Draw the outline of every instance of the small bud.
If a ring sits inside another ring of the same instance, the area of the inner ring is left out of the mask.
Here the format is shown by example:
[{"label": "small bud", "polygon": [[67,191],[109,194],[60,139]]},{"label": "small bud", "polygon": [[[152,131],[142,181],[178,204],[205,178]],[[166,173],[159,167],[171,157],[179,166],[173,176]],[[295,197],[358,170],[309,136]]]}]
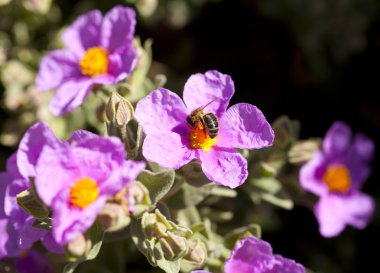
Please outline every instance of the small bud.
[{"label": "small bud", "polygon": [[188,242],[189,246],[188,254],[184,257],[187,260],[197,265],[203,265],[207,259],[207,249],[204,243],[199,240],[195,240],[197,241],[190,241]]},{"label": "small bud", "polygon": [[37,196],[33,190],[34,189],[28,189],[16,195],[16,198],[18,205],[22,207],[26,212],[36,218],[41,219],[46,218],[49,214],[49,210],[41,201]]},{"label": "small bud", "polygon": [[71,257],[77,258],[82,257],[87,255],[87,254],[90,250],[92,245],[91,241],[87,238],[87,236],[82,234],[77,237],[66,245],[65,249],[68,255]]},{"label": "small bud", "polygon": [[127,214],[127,213],[123,208],[122,206],[116,203],[106,203],[98,215],[98,219],[101,223],[105,231],[110,232],[116,231],[122,229],[127,226],[128,226],[130,222],[130,218]]},{"label": "small bud", "polygon": [[318,149],[320,144],[318,140],[307,140],[303,141],[300,141],[293,145],[288,153],[289,161],[290,163],[297,164],[302,164],[310,160]]},{"label": "small bud", "polygon": [[162,238],[158,241],[161,245],[164,255],[165,259],[172,261],[176,260],[183,257],[187,252],[188,248],[188,246],[186,238],[176,235],[171,232],[168,232],[168,236],[166,238]]},{"label": "small bud", "polygon": [[114,125],[118,127],[120,127],[124,126],[132,119],[134,110],[133,111],[133,107],[130,102],[121,96],[115,91],[113,91],[107,104],[105,110],[107,119]]},{"label": "small bud", "polygon": [[142,218],[142,223],[141,221],[143,231],[144,231],[145,236],[149,239],[154,238],[158,238],[166,237],[167,235],[168,226],[163,222],[159,219],[155,213],[145,213]]}]

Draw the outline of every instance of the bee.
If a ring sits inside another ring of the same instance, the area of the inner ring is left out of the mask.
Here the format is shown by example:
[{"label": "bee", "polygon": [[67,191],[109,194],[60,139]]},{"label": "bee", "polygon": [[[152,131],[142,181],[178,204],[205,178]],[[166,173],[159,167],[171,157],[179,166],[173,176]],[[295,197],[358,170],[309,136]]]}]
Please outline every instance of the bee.
[{"label": "bee", "polygon": [[200,122],[201,128],[202,129],[204,129],[208,134],[211,139],[215,138],[217,135],[219,130],[218,123],[218,119],[215,114],[211,113],[204,113],[203,109],[214,101],[214,100],[211,101],[205,105],[197,108],[191,112],[191,113],[187,118],[187,123],[195,130]]}]

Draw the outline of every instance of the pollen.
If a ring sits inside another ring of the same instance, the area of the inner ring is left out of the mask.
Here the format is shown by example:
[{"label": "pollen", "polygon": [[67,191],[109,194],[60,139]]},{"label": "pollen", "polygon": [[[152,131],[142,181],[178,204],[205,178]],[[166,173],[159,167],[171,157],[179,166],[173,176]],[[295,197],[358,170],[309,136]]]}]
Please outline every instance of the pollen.
[{"label": "pollen", "polygon": [[210,138],[206,130],[205,130],[200,122],[199,121],[195,129],[191,129],[190,134],[191,148],[194,149],[201,149],[205,151],[209,151],[215,144],[217,140],[217,138]]},{"label": "pollen", "polygon": [[341,165],[333,165],[328,168],[323,177],[323,181],[327,184],[329,191],[332,192],[346,193],[349,191],[351,184],[351,180],[349,171],[345,166]]},{"label": "pollen", "polygon": [[80,62],[80,68],[83,75],[87,75],[92,77],[104,74],[108,72],[108,54],[107,50],[102,47],[93,47],[89,49],[85,52],[84,56]]},{"label": "pollen", "polygon": [[83,177],[82,179],[78,179],[75,184],[71,187],[70,192],[70,205],[78,207],[82,209],[88,206],[94,202],[97,198],[99,194],[99,191],[97,183],[93,180],[87,177]]}]

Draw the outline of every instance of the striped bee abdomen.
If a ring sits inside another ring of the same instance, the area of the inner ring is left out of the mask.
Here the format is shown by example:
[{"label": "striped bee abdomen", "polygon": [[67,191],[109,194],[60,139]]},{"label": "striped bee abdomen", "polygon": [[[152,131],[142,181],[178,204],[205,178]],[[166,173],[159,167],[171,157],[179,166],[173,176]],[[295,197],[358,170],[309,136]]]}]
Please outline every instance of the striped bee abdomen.
[{"label": "striped bee abdomen", "polygon": [[208,133],[210,137],[210,138],[214,138],[217,136],[219,128],[218,121],[217,117],[212,113],[208,113],[204,115],[203,116],[203,124]]}]

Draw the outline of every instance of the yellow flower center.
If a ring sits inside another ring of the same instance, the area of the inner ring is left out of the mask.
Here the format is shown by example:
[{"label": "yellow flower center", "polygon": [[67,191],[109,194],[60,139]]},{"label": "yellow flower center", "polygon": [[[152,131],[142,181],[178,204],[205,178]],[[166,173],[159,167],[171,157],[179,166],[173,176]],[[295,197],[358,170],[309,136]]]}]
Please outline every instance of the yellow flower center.
[{"label": "yellow flower center", "polygon": [[199,121],[195,129],[191,129],[190,134],[191,148],[196,149],[201,149],[205,151],[209,151],[213,145],[217,142],[217,137],[213,138],[213,139],[208,135],[207,130],[205,130],[200,122]]},{"label": "yellow flower center", "polygon": [[84,56],[80,62],[80,68],[83,75],[87,75],[92,77],[95,76],[101,75],[107,73],[108,69],[108,54],[107,50],[102,47],[93,47],[89,49],[85,52]]},{"label": "yellow flower center", "polygon": [[70,201],[71,205],[78,207],[82,209],[93,203],[95,201],[99,194],[99,190],[96,182],[88,177],[83,177],[85,178],[79,179],[77,180],[75,185],[72,186],[70,190]]},{"label": "yellow flower center", "polygon": [[341,165],[333,165],[335,166],[330,166],[325,173],[323,177],[323,181],[327,184],[328,188],[331,192],[334,192],[347,193],[350,188],[351,184],[351,180],[349,171],[345,166]]}]

